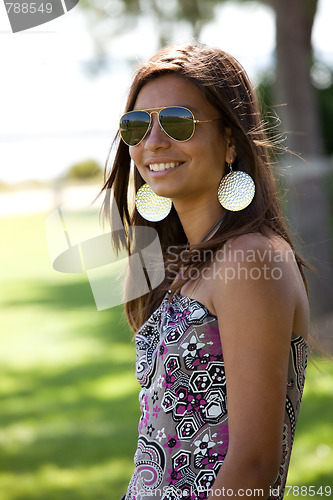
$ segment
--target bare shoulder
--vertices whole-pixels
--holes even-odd
[[[225,248],[226,256],[225,262],[229,264],[233,263],[246,262],[250,263],[255,262],[259,263],[262,262],[268,263],[273,262],[282,262],[289,263],[293,261],[295,262],[295,255],[289,244],[282,238],[273,234],[269,236],[266,236],[259,233],[250,233],[241,235],[228,241]]]
[[[301,279],[294,252],[288,243],[280,237],[275,235],[267,236],[257,233],[250,233],[232,239],[227,242],[225,246],[216,256],[211,271],[222,279],[211,280],[214,285],[221,294],[224,287],[229,286],[229,292],[232,287],[244,286],[244,281],[249,281],[250,285],[256,283],[263,285],[271,281],[275,282],[276,287],[294,287],[296,277],[298,285]]]
[[[214,313],[228,315],[228,311],[234,310],[234,303],[241,304],[240,313],[248,314],[250,309],[254,309],[262,318],[268,316],[273,321],[285,322],[290,331],[297,331],[306,337],[308,314],[308,301],[303,281],[296,260],[294,252],[288,243],[282,238],[273,234],[268,236],[257,233],[243,235],[228,241],[223,249],[217,255],[210,269],[209,294],[209,302]]]

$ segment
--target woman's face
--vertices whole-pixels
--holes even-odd
[[[153,122],[151,130],[140,144],[134,147],[130,147],[130,155],[144,181],[149,184],[153,191],[158,195],[171,198],[175,206],[186,203],[218,203],[217,196],[217,189],[225,169],[225,162],[233,162],[235,153],[234,149],[230,148],[231,142],[230,132],[226,131],[223,136],[219,121],[196,124],[195,132],[191,139],[185,142],[177,142],[164,133],[159,126],[157,114],[153,112],[152,117]],[[177,75],[169,74],[157,78],[145,84],[139,93],[133,110],[148,110],[169,106],[182,106],[191,110],[197,120],[209,120],[219,118],[218,111],[204,98],[199,89],[195,84]],[[170,168],[165,169],[167,163]],[[163,170],[154,171],[158,168]]]

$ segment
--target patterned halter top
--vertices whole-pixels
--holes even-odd
[[[136,375],[142,389],[139,396],[141,412],[137,450],[134,459],[135,469],[125,496],[126,500],[206,500],[228,449],[228,419],[226,382],[223,355],[217,319],[206,307],[194,299],[175,294],[169,302],[169,291],[158,308],[140,329],[136,337],[137,354]],[[307,359],[307,343],[301,336],[291,339],[283,435],[280,466],[270,499],[282,499],[304,384]]]

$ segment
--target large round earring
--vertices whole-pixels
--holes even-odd
[[[232,164],[228,164],[230,172],[222,178],[218,188],[218,199],[223,208],[232,211],[239,211],[244,209],[252,202],[255,192],[255,184],[252,178],[245,171],[233,171]]]
[[[139,189],[136,194],[135,204],[138,211],[143,218],[149,221],[153,222],[157,222],[162,220],[167,217],[171,210],[172,206],[172,202],[170,198],[168,198],[156,195],[148,184],[143,184]]]

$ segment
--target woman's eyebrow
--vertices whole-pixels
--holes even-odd
[[[161,106],[157,107],[139,108],[133,108],[132,112],[133,111],[145,111],[147,112],[160,110],[168,108],[173,108],[177,107],[181,108],[185,108],[193,112],[193,113],[197,113],[199,111],[195,106],[183,104],[175,104],[177,105]]]

